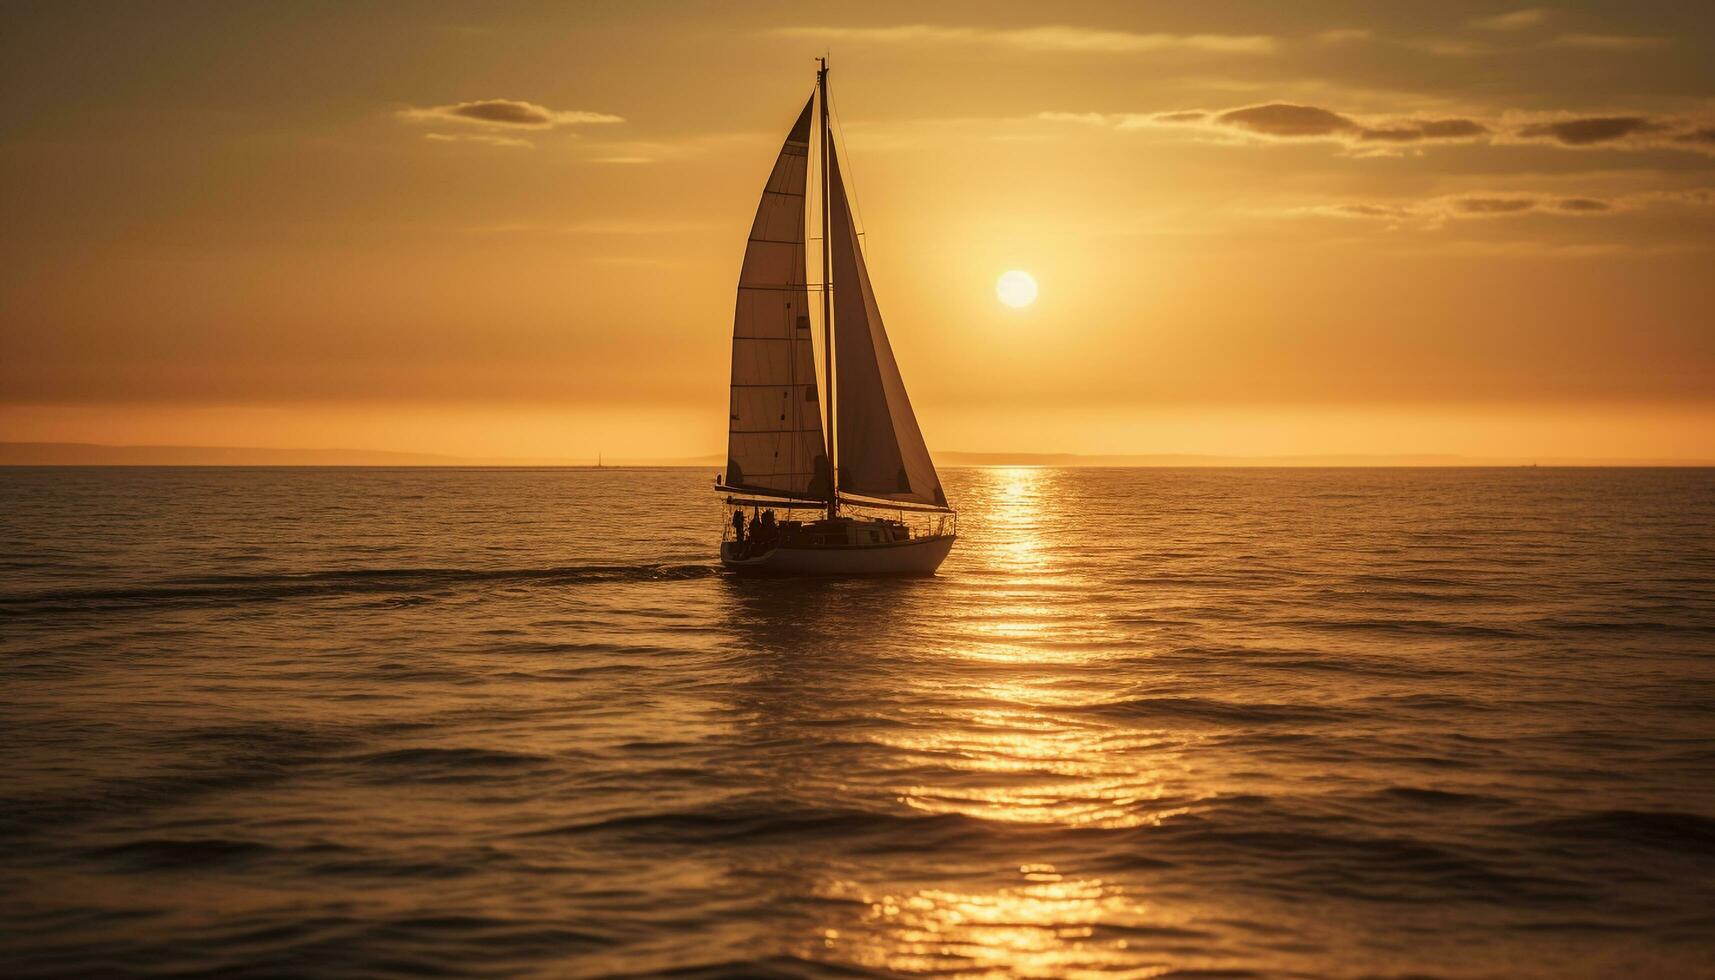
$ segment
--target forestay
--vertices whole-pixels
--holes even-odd
[[[837,153],[829,152],[830,222],[828,238],[831,245],[835,345],[837,461],[840,491],[860,496],[946,507],[947,502],[902,381],[872,289],[839,170]]]
[[[728,459],[724,482],[728,487],[803,497],[828,496],[828,462],[821,428],[806,272],[804,218],[813,98],[805,107],[786,140],[763,192],[748,240],[738,287],[733,337]]]

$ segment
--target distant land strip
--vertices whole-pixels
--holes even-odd
[[[479,457],[377,450],[138,445],[130,446],[52,442],[0,442],[0,466],[168,466],[403,467],[587,467],[596,465],[595,459],[570,457]],[[948,467],[1038,466],[1055,467],[1496,467],[1541,466],[1703,467],[1715,465],[1713,460],[1658,458],[1488,457],[1443,454],[1341,454],[1260,456],[1177,454],[1086,454],[1015,452],[948,452],[935,454],[936,463]],[[678,467],[717,468],[725,461],[718,454],[690,457],[603,459],[606,467]]]

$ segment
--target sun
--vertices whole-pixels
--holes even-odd
[[[1001,302],[1013,308],[1022,308],[1034,303],[1038,295],[1038,286],[1034,278],[1028,273],[1021,270],[1010,270],[1001,275],[996,283],[996,294]]]

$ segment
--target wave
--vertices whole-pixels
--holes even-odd
[[[252,725],[219,725],[154,736],[150,748],[168,758],[204,760],[197,765],[173,771],[95,779],[69,792],[32,792],[23,784],[15,792],[0,795],[0,839],[53,831],[75,823],[137,813],[236,791],[253,790],[280,782],[323,756],[352,747],[356,742],[347,734],[323,728]]]
[[[1364,698],[1362,703],[1384,709],[1436,712],[1441,711],[1469,712],[1494,710],[1494,706],[1475,700],[1451,694],[1413,693],[1409,694],[1379,694]]]
[[[1715,856],[1715,819],[1692,813],[1663,811],[1610,810],[1576,816],[1543,820],[1517,825],[1514,829],[1529,836],[1553,838],[1567,842],[1642,847],[1703,856]]]
[[[111,870],[132,873],[159,871],[204,870],[248,865],[261,861],[286,861],[308,875],[440,879],[471,876],[483,870],[468,862],[421,860],[405,860],[369,853],[357,848],[327,842],[288,847],[255,841],[224,838],[146,838],[89,848],[81,852],[82,857],[108,866]]]
[[[859,978],[896,976],[896,973],[874,970],[855,964],[824,962],[787,954],[751,959],[736,959],[701,965],[686,966],[675,969],[615,973],[610,975],[621,980],[640,977],[671,977],[677,980],[730,980],[734,978],[754,978],[758,980],[816,980],[823,978]]]
[[[422,914],[356,915],[339,908],[285,914],[275,909],[231,909],[215,924],[200,928],[195,941],[158,939],[148,929],[116,930],[75,943],[39,944],[8,958],[9,974],[24,976],[187,976],[270,977],[311,975],[440,977],[493,976],[545,973],[541,966],[609,949],[622,940],[592,923],[569,924],[553,917],[465,914],[424,902],[431,909]]]
[[[1470,671],[1453,667],[1377,655],[1373,652],[1248,649],[1236,646],[1202,645],[1189,644],[1181,647],[1181,655],[1210,659],[1243,658],[1245,669],[1360,676],[1393,679],[1422,680],[1466,676]]]
[[[751,803],[716,805],[707,808],[614,816],[520,832],[516,836],[526,838],[614,835],[633,842],[765,843],[774,844],[792,840],[865,840],[867,852],[938,852],[978,838],[987,839],[1006,832],[1029,833],[1031,829],[1022,825],[1004,825],[960,814],[926,814],[913,811],[873,811],[856,809],[769,805],[765,800]]]
[[[1328,706],[1276,703],[1239,703],[1207,698],[1165,696],[1161,697],[1141,697],[1070,708],[1071,712],[1131,720],[1160,718],[1165,720],[1257,724],[1315,723],[1341,720],[1351,713],[1346,710]]]
[[[1172,826],[1168,841],[1189,849],[1203,861],[1216,860],[1254,875],[1253,886],[1294,900],[1308,896],[1336,896],[1395,904],[1432,904],[1451,900],[1555,908],[1588,900],[1590,891],[1576,879],[1557,876],[1544,868],[1525,869],[1515,862],[1451,843],[1414,836],[1367,833],[1352,827],[1344,832],[1269,826],[1233,827],[1194,818]]]
[[[1372,799],[1388,802],[1404,803],[1429,809],[1477,807],[1493,807],[1510,805],[1510,801],[1496,796],[1464,793],[1420,787],[1404,786],[1392,786],[1375,792],[1371,795]]]
[[[1595,619],[1583,620],[1564,618],[1544,618],[1533,621],[1530,625],[1545,632],[1566,633],[1631,633],[1647,635],[1674,634],[1701,635],[1715,633],[1715,624],[1683,621],[1672,622],[1645,620]]]
[[[1322,619],[1287,621],[1287,624],[1313,630],[1407,636],[1444,636],[1486,638],[1517,638],[1531,636],[1529,632],[1497,626],[1491,626],[1468,622],[1453,622],[1444,620],[1399,618],[1393,619],[1360,618],[1356,619]]]
[[[340,761],[357,765],[366,771],[366,778],[382,782],[406,781],[425,782],[465,782],[492,776],[512,776],[519,770],[551,763],[551,757],[528,753],[476,748],[412,747],[344,758]]]
[[[203,868],[241,863],[275,853],[276,847],[253,841],[209,838],[205,839],[145,839],[96,848],[85,852],[87,857],[111,862],[129,870],[142,871]]]

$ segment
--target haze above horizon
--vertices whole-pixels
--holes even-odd
[[[540,467],[668,467],[719,468],[724,460],[718,452],[689,457],[604,457],[526,457],[479,457],[347,448],[294,448],[218,446],[108,445],[80,443],[0,442],[0,466],[197,466]],[[1200,454],[1082,454],[1034,452],[974,452],[950,451],[938,454],[938,462],[949,467],[1241,467],[1514,467],[1518,466],[1631,467],[1705,467],[1715,465],[1715,459],[1629,457],[1610,458],[1522,456],[1518,457],[1480,457],[1451,454],[1315,454],[1268,456],[1231,456]]]
[[[477,459],[693,458],[723,443],[734,282],[758,191],[813,78],[811,55],[832,52],[834,98],[877,291],[918,418],[939,460],[1024,446],[1090,456],[1715,460],[1715,69],[1715,6],[1590,0],[1539,7],[1501,3],[1136,6],[1132,4],[877,4],[807,11],[800,5],[277,7],[209,3],[13,5],[0,9],[0,178],[9,189],[0,227],[0,441],[188,447],[342,445]],[[997,297],[997,278],[1027,273],[1031,299]]]

